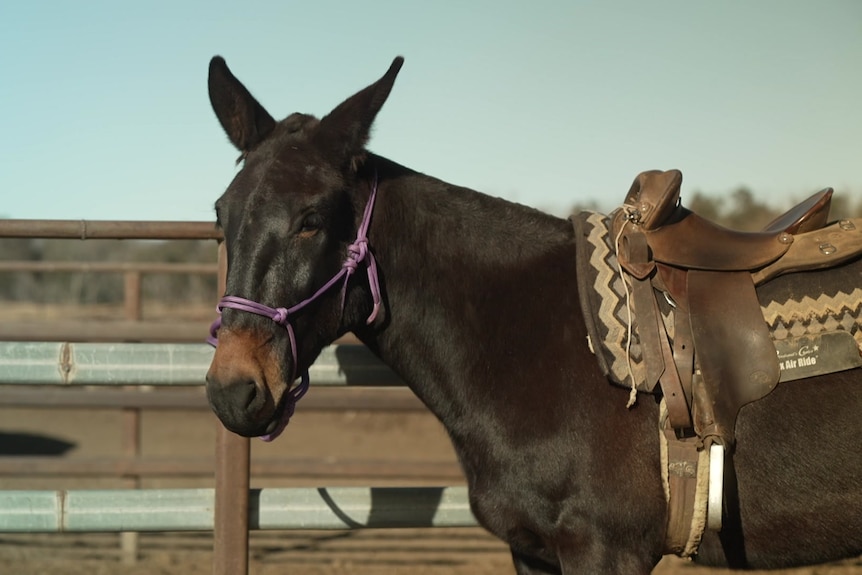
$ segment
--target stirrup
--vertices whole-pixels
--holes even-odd
[[[722,509],[725,450],[724,446],[718,443],[711,443],[709,450],[709,483],[707,507],[707,527],[711,530],[716,531],[720,531],[722,526]]]

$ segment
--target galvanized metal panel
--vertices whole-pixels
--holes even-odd
[[[341,488],[309,488],[252,490],[250,501],[249,529],[320,529],[327,530],[375,528],[419,527],[460,527],[473,526],[477,524],[469,508],[466,487],[382,488],[356,488],[345,487]]]
[[[84,490],[67,492],[63,517],[63,530],[79,532],[108,531],[112,532],[133,531],[167,531],[212,530],[214,513],[214,491],[210,489],[166,489],[162,490]]]
[[[71,345],[71,366],[68,371],[68,383],[95,384],[109,383],[115,385],[132,384],[144,380],[151,385],[199,384],[204,382],[204,377],[212,359],[213,350],[202,344],[106,344],[80,343]]]
[[[214,350],[206,344],[106,343],[0,342],[0,384],[65,385],[202,385]],[[313,385],[398,385],[402,382],[365,347],[347,344],[331,346],[325,349],[309,371]]]
[[[196,385],[204,383],[204,376],[212,358],[213,350],[204,344],[162,344],[140,343],[131,344],[24,342],[0,342],[0,383],[102,385]]]
[[[9,491],[0,491],[0,532],[55,532],[61,530],[62,502],[64,491]]]
[[[0,375],[3,383],[61,383],[59,368],[62,343],[57,343],[0,342]]]
[[[265,530],[314,529],[326,530],[411,527],[465,527],[477,525],[470,511],[466,487],[414,488],[364,488],[289,488],[252,490],[249,499],[249,528]],[[0,532],[54,532],[189,531],[212,530],[214,525],[214,489],[167,489],[158,490],[0,491]]]

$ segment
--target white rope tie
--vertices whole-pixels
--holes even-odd
[[[628,401],[626,405],[628,409],[632,408],[636,403],[637,399],[637,392],[636,383],[631,363],[631,355],[630,351],[633,332],[633,323],[629,289],[625,273],[620,262],[619,253],[619,242],[626,224],[623,224],[615,239],[616,262],[624,290],[627,316],[626,364],[631,382],[631,389]]]

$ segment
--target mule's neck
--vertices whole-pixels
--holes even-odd
[[[580,336],[573,324],[578,312],[575,286],[573,233],[569,222],[523,206],[444,183],[433,178],[405,170],[394,176],[382,177],[369,239],[378,260],[387,318],[383,327],[357,331],[357,335],[403,378],[419,397],[445,422],[472,400],[489,391],[470,384],[472,380],[494,378],[496,390],[507,395],[528,378],[531,366],[545,354],[552,353],[562,341]]]

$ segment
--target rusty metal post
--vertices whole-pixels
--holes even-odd
[[[222,233],[210,222],[131,221],[73,220],[35,220],[1,219],[0,224],[0,237],[68,238],[73,239],[154,239],[162,240],[179,239],[221,239]]]
[[[140,457],[141,433],[141,417],[140,410],[135,408],[124,408],[121,415],[122,419],[122,452],[125,457],[136,458]],[[136,321],[141,320],[141,273],[133,271],[124,273],[124,299],[125,319]],[[131,566],[137,562],[139,546],[139,538],[137,532],[122,532],[120,535],[121,563]],[[141,485],[140,476],[130,476],[123,479],[124,487],[128,488],[139,489]]]
[[[248,516],[250,475],[250,440],[228,431],[220,422],[216,421],[217,429],[216,442],[215,495],[213,575],[247,575],[249,560]],[[219,282],[218,293],[223,294],[225,290],[227,260],[225,244],[220,241],[218,250],[219,272]]]
[[[249,553],[248,520],[249,488],[250,439],[231,433],[218,422],[216,442],[216,465],[213,570],[213,575],[244,575],[248,573]]]
[[[124,457],[137,459],[141,454],[141,410],[133,407],[122,408],[122,452]],[[140,321],[142,316],[141,293],[141,272],[133,270],[124,272],[124,301],[125,319],[133,321]],[[139,536],[137,532],[120,532],[120,548],[121,562],[126,565],[133,565],[137,562],[139,550]],[[125,488],[136,489],[141,487],[140,476],[132,475],[123,478],[122,482]]]
[[[122,408],[122,452],[125,457],[137,459],[140,455],[141,434],[140,408]],[[138,561],[139,539],[137,532],[120,532],[121,560],[123,564],[132,565]],[[139,475],[132,475],[124,477],[122,481],[125,488],[139,489],[141,485]]]

